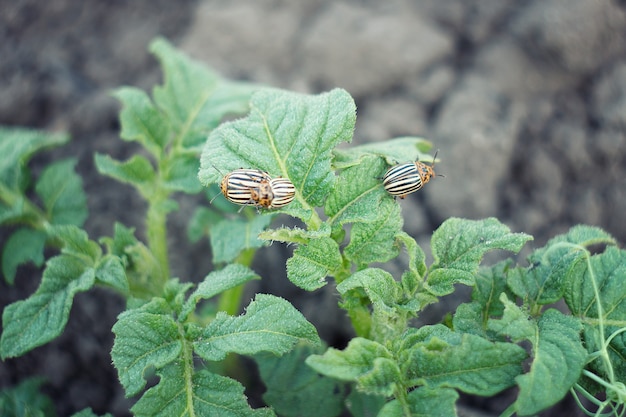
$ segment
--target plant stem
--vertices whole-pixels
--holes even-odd
[[[160,267],[161,273],[158,277],[154,277],[159,283],[158,287],[162,289],[169,277],[169,266],[167,245],[166,222],[168,210],[166,206],[167,199],[158,195],[157,197],[148,201],[149,204],[146,217],[146,234],[149,248],[157,260]]]

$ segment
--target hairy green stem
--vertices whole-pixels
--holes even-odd
[[[156,198],[147,202],[149,204],[146,217],[146,234],[149,248],[157,260],[160,267],[160,272],[159,276],[154,278],[158,280],[158,287],[162,289],[169,278],[169,267],[167,241],[167,232],[166,227],[167,211],[164,206],[166,198]]]

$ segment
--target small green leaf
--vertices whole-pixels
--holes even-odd
[[[201,206],[196,208],[188,224],[187,231],[187,236],[192,243],[195,243],[204,237],[209,235],[209,232],[213,226],[223,219],[223,216],[217,212],[204,206]]]
[[[520,389],[515,405],[518,415],[532,415],[555,404],[563,398],[580,377],[587,354],[580,340],[581,323],[573,317],[564,315],[557,310],[549,309],[540,318],[534,335],[530,340],[533,345],[533,361],[529,372],[516,378],[517,383]]]
[[[44,262],[44,255],[43,253],[47,237],[45,233],[35,230],[22,228],[13,233],[6,242],[2,254],[2,271],[6,281],[12,285],[14,281],[15,276],[18,266],[30,261],[38,267],[42,266]]]
[[[220,311],[214,319],[204,330],[199,338],[194,341],[194,348],[197,354],[206,360],[216,361],[221,360],[230,352],[249,355],[267,351],[279,355],[283,354],[291,350],[295,344],[301,341],[306,341],[315,344],[321,343],[314,327],[287,301],[278,297],[258,293],[254,301],[250,303],[243,315],[236,317],[231,317]]]
[[[145,157],[138,155],[133,156],[132,158],[124,162],[117,161],[106,155],[96,153],[95,158],[96,167],[101,174],[109,176],[121,182],[133,185],[139,190],[144,197],[149,197],[154,191],[156,178],[156,174],[152,165]]]
[[[493,395],[514,384],[514,378],[522,372],[522,362],[527,356],[525,350],[515,344],[492,342],[476,335],[456,333],[442,325],[421,327],[418,331],[407,336],[403,364],[408,377],[412,379],[411,385],[421,385],[426,384],[431,387],[454,387],[470,394],[485,395]]]
[[[271,417],[275,414],[268,408],[251,409],[246,400],[244,393],[244,387],[238,382],[230,378],[214,374],[204,370],[195,372],[182,361],[178,361],[169,364],[156,372],[160,377],[159,384],[149,389],[131,409],[134,415],[138,417],[179,417],[202,416],[237,417]]]
[[[345,296],[348,291],[358,288],[362,288],[365,292],[372,303],[375,309],[383,311],[389,314],[393,314],[395,304],[398,302],[399,292],[398,284],[396,283],[391,274],[386,271],[375,268],[368,268],[355,273],[337,285],[337,291],[341,294]]]
[[[62,244],[62,253],[86,260],[93,266],[100,257],[102,252],[99,246],[96,242],[89,240],[87,233],[83,230],[73,225],[55,225],[48,227],[47,231],[51,237],[59,239]]]
[[[183,346],[179,327],[171,316],[144,311],[149,307],[139,309],[127,310],[120,315],[112,330],[115,335],[115,339],[111,354],[114,365],[117,369],[120,381],[125,390],[127,396],[135,395],[145,386],[144,371],[150,366],[160,369],[174,361],[181,355]]]
[[[189,58],[163,39],[157,39],[150,44],[150,51],[157,56],[163,68],[165,83],[161,86],[155,87],[153,93],[155,103],[166,115],[176,136],[175,142],[187,148],[197,147],[202,144],[211,130],[215,128],[227,114],[242,114],[248,110],[248,102],[251,95],[258,88],[255,84],[232,82],[223,79],[204,65]]]
[[[382,198],[385,194],[380,178],[383,172],[384,164],[380,157],[370,157],[362,159],[360,164],[344,170],[340,175],[325,204],[325,212],[329,218],[327,222],[337,227],[349,222],[372,222],[382,217],[378,211]]]
[[[125,295],[129,293],[129,285],[121,259],[119,257],[112,255],[107,255],[100,259],[96,266],[95,277],[98,282],[109,286],[116,289]]]
[[[413,238],[404,232],[399,232],[396,236],[397,240],[404,244],[405,247],[409,256],[409,269],[403,277],[402,284],[406,293],[413,295],[417,289],[418,289],[422,279],[426,273],[427,269],[425,261],[426,259],[424,252],[422,249]]]
[[[505,277],[512,263],[510,260],[506,260],[489,267],[481,267],[478,272],[475,278],[475,286],[472,292],[472,299],[480,304],[483,308],[482,315],[485,321],[490,317],[502,315],[504,306],[500,300],[501,293],[508,293],[507,285]]]
[[[262,398],[281,416],[288,417],[333,417],[342,413],[345,394],[343,385],[335,380],[320,375],[304,363],[305,359],[313,353],[319,353],[321,348],[314,348],[308,344],[302,344],[280,358],[270,354],[255,355],[261,377],[267,389]]]
[[[434,261],[428,276],[428,288],[435,295],[440,296],[452,293],[454,284],[459,283],[467,285],[474,285],[474,276],[485,253],[495,249],[501,249],[517,253],[527,241],[532,240],[531,236],[521,233],[511,233],[509,228],[494,218],[490,218],[478,221],[452,218],[445,221],[433,234],[431,243]]]
[[[444,416],[450,417],[457,416],[455,404],[459,397],[458,393],[454,390],[449,388],[441,388],[433,389],[426,387],[421,387],[410,392],[407,397],[411,417],[421,417]],[[385,405],[381,410],[377,417],[401,417],[405,415],[402,406],[398,400],[393,400]]]
[[[374,211],[377,213],[375,220],[367,223],[361,222],[356,223],[352,226],[350,242],[346,247],[344,251],[344,256],[358,266],[362,266],[377,262],[386,262],[397,256],[399,252],[399,248],[394,237],[402,230],[403,220],[401,215],[400,206],[391,199],[385,199],[379,202],[378,208]]]
[[[192,154],[181,154],[175,155],[168,159],[162,166],[164,182],[163,185],[166,189],[173,191],[180,191],[189,194],[198,194],[203,188],[198,179],[197,174],[199,167],[199,159],[196,153]]]
[[[508,300],[506,294],[501,294],[500,301],[504,306],[504,310],[502,318],[497,320],[489,320],[488,325],[489,329],[497,333],[511,337],[511,341],[518,342],[525,339],[532,340],[535,336],[537,331],[537,327],[535,322],[531,320],[529,314],[525,312],[513,302]]]
[[[416,137],[401,137],[383,141],[352,147],[348,149],[334,149],[334,155],[333,164],[336,169],[342,169],[359,164],[363,159],[369,155],[374,155],[384,157],[388,165],[397,165],[395,164],[418,160],[431,162],[433,157],[425,153],[432,147],[431,143],[424,139]]]
[[[239,264],[230,264],[218,271],[214,271],[207,275],[194,292],[189,297],[183,307],[180,317],[180,322],[185,321],[188,316],[195,308],[198,302],[202,299],[208,299],[227,290],[255,279],[260,279],[260,277],[247,267]]]
[[[55,416],[55,411],[54,404],[49,397],[40,392],[40,388],[44,381],[43,378],[35,377],[22,380],[17,386],[10,388],[3,388],[0,392],[0,415],[4,416],[23,417],[34,417]]]
[[[61,133],[52,133],[22,128],[16,128],[0,127],[0,167],[0,182],[13,191],[23,192],[27,184],[29,174],[26,168],[28,162],[35,153],[43,149],[56,146],[69,142],[69,136]]]
[[[122,139],[130,141],[137,141],[140,143],[156,157],[160,156],[168,142],[168,136],[169,128],[167,120],[154,105],[146,93],[136,88],[130,87],[122,87],[115,91],[113,95],[122,102],[123,106],[120,116],[121,131],[120,135]]]
[[[43,345],[61,334],[67,322],[74,295],[79,292],[89,290],[95,282],[95,273],[94,268],[86,265],[83,259],[67,255],[61,255],[50,259],[44,271],[42,281],[36,292],[27,299],[15,302],[6,307],[3,312],[3,332],[0,341],[0,352],[3,359],[19,356],[36,347]]]
[[[332,275],[335,271],[341,267],[342,261],[338,245],[332,238],[320,238],[309,241],[309,244],[299,246],[294,252],[292,257],[287,262],[287,273],[289,280],[299,287],[309,291],[312,291],[325,285],[325,279],[328,275]]]
[[[38,195],[42,200],[51,223],[56,224],[71,224],[81,227],[87,217],[86,195],[83,189],[81,177],[74,170],[77,161],[74,158],[54,163],[48,166],[42,173],[36,185],[35,190]]]
[[[316,371],[320,373],[340,380],[357,382],[362,377],[373,371],[375,360],[379,358],[391,360],[393,357],[391,352],[381,344],[364,338],[356,337],[351,340],[348,345],[343,351],[332,348],[330,348],[322,355],[311,355],[306,359],[306,363]]]
[[[225,219],[214,225],[209,232],[214,263],[223,263],[233,261],[243,250],[261,247],[266,243],[257,236],[269,225],[273,218],[273,214],[256,216],[249,220],[245,219]]]
[[[245,118],[222,124],[210,134],[202,153],[199,180],[205,185],[219,182],[225,173],[238,168],[252,168],[264,170],[274,177],[280,176],[290,179],[296,187],[295,200],[283,210],[306,221],[313,215],[312,207],[321,206],[334,185],[335,176],[331,170],[331,151],[338,143],[351,141],[356,117],[354,101],[346,91],[337,89],[315,96],[306,95],[272,89],[262,89],[251,97],[251,113]]]
[[[99,416],[95,413],[93,411],[91,408],[86,408],[72,415],[71,417],[109,417],[113,417],[113,415],[109,413],[106,413],[101,416]]]

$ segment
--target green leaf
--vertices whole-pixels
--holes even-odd
[[[384,405],[387,400],[383,396],[366,394],[357,390],[352,390],[345,402],[346,407],[354,417],[376,417]]]
[[[27,299],[15,302],[6,307],[3,312],[3,332],[0,341],[0,352],[3,359],[19,356],[38,346],[45,344],[59,335],[63,330],[67,322],[74,295],[79,292],[89,290],[95,282],[95,272],[92,266],[86,265],[84,259],[67,255],[61,255],[50,259],[43,274],[42,282],[36,292]]]
[[[194,153],[192,154],[182,154],[171,156],[163,166],[164,188],[173,191],[180,191],[189,194],[198,194],[203,188],[198,180],[197,175],[199,167],[199,157]]]
[[[524,311],[512,301],[509,301],[506,295],[502,294],[499,301],[504,305],[504,309],[502,318],[497,320],[489,320],[488,325],[489,329],[497,333],[510,337],[512,341],[517,342],[526,339],[531,340],[535,337],[537,330],[537,326],[535,322],[531,320],[528,313]]]
[[[246,400],[244,393],[244,387],[238,382],[227,377],[217,375],[204,370],[194,372],[180,360],[169,364],[156,372],[162,378],[157,385],[149,389],[131,409],[134,415],[138,417],[179,417],[202,416],[239,417],[270,417],[275,415],[269,408],[251,409]]]
[[[287,262],[287,275],[289,280],[299,287],[309,291],[312,291],[325,285],[325,278],[329,275],[331,275],[342,266],[342,260],[338,245],[332,238],[319,238],[310,241],[307,245],[301,245],[294,251],[293,255]]]
[[[512,268],[507,277],[507,283],[513,292],[528,303],[542,305],[554,303],[563,297],[565,289],[564,285],[569,276],[577,274],[576,270],[580,268],[579,263],[585,255],[581,248],[599,244],[616,244],[615,240],[608,234],[601,229],[588,226],[580,225],[572,228],[565,234],[559,235],[550,240],[544,247],[534,251],[528,258],[529,268]]]
[[[223,216],[217,212],[206,207],[201,206],[196,208],[188,224],[187,231],[187,236],[192,243],[197,243],[202,238],[209,235],[209,233],[213,226],[223,219]]]
[[[138,189],[143,196],[147,198],[153,193],[155,188],[156,174],[152,165],[146,158],[140,155],[136,155],[124,162],[117,161],[106,155],[96,153],[95,158],[96,167],[101,174],[109,176],[121,182],[133,185]]]
[[[515,344],[492,342],[476,335],[456,333],[442,325],[421,327],[417,332],[409,333],[404,339],[405,349],[403,364],[412,386],[425,384],[431,387],[452,387],[471,394],[484,395],[493,395],[514,384],[514,378],[522,372],[522,362],[527,356],[525,350]]]
[[[279,358],[274,355],[268,354],[257,355],[255,358],[259,366],[259,372],[267,390],[263,396],[264,401],[274,409],[280,415],[286,417],[333,417],[342,413],[345,394],[343,384],[329,378],[321,376],[305,364],[305,359],[312,354],[320,352],[320,348],[314,348],[308,344],[300,344],[292,351]]]
[[[402,230],[403,220],[399,205],[391,199],[385,199],[380,202],[376,210],[377,216],[371,223],[356,222],[352,227],[350,242],[346,247],[344,251],[344,256],[358,266],[362,266],[377,262],[386,262],[397,256],[399,252],[399,248],[394,237]]]
[[[251,94],[259,87],[253,84],[232,82],[225,80],[202,64],[192,60],[176,49],[164,39],[157,39],[151,43],[150,50],[159,60],[163,68],[165,83],[154,88],[153,97],[156,104],[166,115],[176,136],[174,142],[188,148],[197,147],[203,143],[210,131],[216,127],[227,114],[242,114],[248,110],[248,104]]]
[[[82,226],[87,216],[86,196],[82,184],[82,179],[74,170],[77,160],[72,158],[54,163],[48,166],[42,173],[36,185],[35,191],[42,200],[48,217],[53,224],[70,224],[78,226]]]
[[[40,388],[44,381],[43,378],[34,377],[23,380],[17,386],[10,388],[4,388],[0,393],[0,415],[4,416],[23,417],[55,416],[55,411],[54,405],[49,397],[40,392]]]
[[[214,263],[221,263],[230,262],[237,258],[243,250],[261,247],[266,243],[257,236],[269,225],[273,218],[273,215],[260,215],[248,220],[246,219],[225,219],[214,225],[209,232]]]
[[[98,417],[98,416],[96,413],[95,414],[91,408],[86,408],[72,415],[71,417]],[[113,417],[113,415],[109,413],[105,413],[100,417]]]
[[[396,235],[396,239],[406,247],[407,253],[409,256],[409,270],[403,275],[402,284],[405,292],[412,295],[418,290],[422,279],[426,273],[427,269],[425,261],[426,259],[424,252],[422,249],[413,238],[404,232],[400,232]]]
[[[349,222],[373,222],[383,216],[378,212],[382,197],[386,195],[381,180],[384,168],[384,164],[380,157],[371,157],[364,158],[358,165],[344,170],[340,175],[325,204],[325,212],[329,218],[327,222],[337,227]]]
[[[347,92],[339,89],[313,96],[272,89],[263,89],[251,96],[251,113],[245,118],[222,124],[210,134],[202,152],[199,179],[205,185],[219,182],[225,173],[238,168],[252,168],[264,170],[274,177],[280,176],[290,179],[296,187],[295,200],[283,210],[306,221],[313,215],[312,207],[321,206],[335,183],[335,176],[331,170],[331,151],[338,143],[351,141],[356,117],[354,101]]]
[[[96,266],[95,277],[98,282],[109,286],[119,291],[125,295],[129,293],[129,284],[126,276],[124,267],[120,258],[113,255],[107,255],[100,259]]]
[[[626,326],[626,283],[624,279],[626,275],[626,251],[613,247],[608,247],[603,253],[594,255],[589,259],[591,270],[587,267],[587,262],[578,262],[579,267],[567,277],[565,295],[565,300],[573,315],[577,317],[585,323],[584,332],[584,337],[588,353],[594,353],[604,341],[599,340],[601,336],[598,328],[603,325],[605,339],[614,332]],[[618,380],[624,380],[626,376],[626,338],[623,333],[611,340],[608,351],[610,360],[613,365]],[[597,361],[593,361],[591,367],[601,374],[605,374],[607,369]],[[594,279],[598,290],[598,294],[602,309],[602,320],[599,319],[598,302],[593,286]]]
[[[380,310],[390,314],[394,313],[394,307],[397,302],[400,295],[398,285],[393,278],[391,274],[386,271],[376,268],[367,268],[353,274],[337,285],[337,291],[344,296],[348,291],[359,288],[364,290],[376,310]]]
[[[487,338],[487,324],[489,319],[493,317],[501,317],[505,309],[500,297],[503,296],[507,299],[506,294],[510,293],[507,288],[505,279],[506,273],[512,263],[510,260],[506,260],[489,267],[481,267],[475,278],[475,286],[472,292],[472,302],[460,305],[457,309],[453,321],[454,329],[459,332],[466,332],[482,336]]]
[[[69,136],[61,133],[52,133],[22,128],[16,128],[0,127],[0,165],[0,182],[13,191],[21,192],[25,190],[29,176],[26,166],[31,157],[37,152],[43,149],[61,145],[69,142]]]
[[[2,254],[2,271],[6,281],[12,285],[14,281],[17,268],[20,265],[30,261],[37,267],[41,267],[44,262],[44,249],[47,237],[45,233],[36,230],[21,228],[11,235],[5,244]]]
[[[390,351],[382,345],[374,341],[358,337],[352,339],[343,351],[330,348],[322,355],[312,355],[307,358],[306,363],[319,373],[341,380],[357,382],[360,390],[373,394],[392,395],[394,386],[400,380],[400,371]]]
[[[333,151],[334,155],[333,164],[336,169],[342,169],[359,164],[365,158],[369,155],[375,155],[380,157],[384,157],[388,165],[394,165],[405,162],[419,160],[423,160],[432,161],[432,156],[425,153],[433,146],[428,140],[417,137],[400,137],[383,141],[352,147],[348,149],[336,149]]]
[[[459,397],[458,393],[454,389],[444,388],[433,389],[426,387],[422,387],[412,391],[407,396],[409,407],[411,417],[453,416],[457,416],[455,404]],[[385,405],[381,410],[377,417],[401,417],[405,415],[402,406],[398,400],[393,400]]]
[[[180,321],[185,321],[188,316],[195,308],[198,302],[202,299],[208,299],[227,290],[255,279],[260,279],[260,277],[247,267],[239,264],[230,264],[218,271],[214,271],[207,275],[194,292],[189,297],[183,307],[180,317]]]
[[[177,359],[182,354],[183,342],[180,328],[171,316],[147,311],[149,306],[139,309],[127,310],[120,315],[112,330],[115,335],[115,339],[111,354],[114,365],[118,372],[120,382],[124,388],[127,396],[135,395],[145,386],[144,371],[151,366],[160,369]]]
[[[169,130],[168,121],[164,116],[154,105],[146,93],[134,87],[123,87],[116,90],[113,95],[122,102],[123,107],[120,114],[121,138],[128,141],[138,141],[158,159],[164,150],[169,140],[168,134]]]
[[[532,415],[555,404],[563,398],[580,377],[587,354],[580,340],[581,323],[577,319],[564,315],[555,309],[548,309],[539,320],[535,333],[530,340],[533,346],[533,361],[529,372],[516,378],[517,383],[520,389],[515,405],[518,415]]]
[[[267,351],[279,355],[289,352],[299,341],[306,341],[316,344],[320,343],[315,327],[311,324],[287,301],[278,297],[258,293],[254,301],[250,303],[243,315],[236,317],[231,317],[222,312],[218,313],[214,320],[204,330],[199,338],[194,341],[194,348],[197,354],[206,360],[216,361],[224,359],[227,353],[233,352],[245,355],[249,355]]]
[[[428,289],[435,295],[440,296],[452,293],[454,284],[474,285],[475,276],[483,256],[489,251],[499,249],[518,252],[527,241],[532,240],[531,236],[521,233],[511,233],[509,228],[494,218],[490,218],[478,221],[455,218],[449,218],[433,234],[431,242],[434,261],[428,276]]]
[[[78,258],[82,259],[88,262],[93,266],[100,257],[102,252],[99,246],[96,242],[89,240],[87,233],[83,230],[73,225],[51,225],[47,230],[51,237],[59,239],[62,244],[62,253]]]

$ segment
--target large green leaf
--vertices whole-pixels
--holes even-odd
[[[252,96],[250,114],[245,118],[222,124],[210,134],[202,153],[199,180],[205,185],[219,182],[225,173],[240,168],[249,168],[265,170],[273,177],[285,177],[292,181],[296,189],[295,200],[283,210],[307,221],[313,214],[312,207],[321,206],[335,183],[335,176],[331,170],[331,151],[338,143],[351,141],[356,117],[354,101],[346,91],[337,89],[315,96],[306,95],[272,89],[263,89]]]
[[[485,253],[495,249],[499,249],[518,252],[527,241],[532,240],[531,236],[521,233],[511,233],[509,228],[494,218],[490,218],[478,221],[455,218],[450,218],[443,223],[433,234],[431,241],[434,262],[430,269],[428,277],[428,288],[434,295],[441,296],[453,292],[453,285],[457,283],[474,286],[475,278],[480,263]]]
[[[169,364],[156,372],[161,378],[157,385],[149,389],[131,409],[134,415],[140,417],[179,417],[202,416],[237,417],[271,417],[275,415],[269,408],[251,409],[246,400],[243,385],[232,379],[211,373],[205,370],[194,372],[192,368],[182,361],[178,361]]]
[[[199,147],[205,140],[210,131],[218,125],[224,117],[230,114],[240,114],[248,111],[248,103],[250,95],[259,87],[253,84],[233,82],[224,79],[204,65],[191,59],[163,39],[157,39],[150,44],[150,51],[156,55],[162,66],[164,74],[164,84],[154,88],[153,95],[154,101],[158,107],[166,116],[175,135],[174,142],[187,148]]]
[[[0,341],[0,352],[3,359],[19,356],[38,346],[43,345],[61,334],[67,322],[72,304],[73,298],[76,293],[90,289],[95,281],[95,270],[93,266],[85,265],[84,259],[68,255],[60,255],[48,260],[41,284],[35,293],[25,300],[18,301],[6,307],[3,311],[3,332]]]
[[[245,314],[237,317],[231,317],[222,312],[218,313],[214,320],[202,331],[200,336],[194,342],[194,348],[197,354],[206,360],[216,361],[224,359],[227,353],[232,352],[248,355],[264,352],[269,352],[280,355],[289,351],[299,342],[320,343],[315,327],[307,321],[298,310],[285,300],[271,295],[258,294],[253,302],[248,305]]]
[[[514,378],[522,372],[522,363],[527,355],[522,347],[509,343],[495,343],[476,335],[457,333],[442,325],[425,326],[414,332],[408,332],[403,341],[403,367],[412,385],[427,385],[431,387],[453,387],[468,393],[480,395],[493,395],[515,384]]]
[[[515,405],[517,414],[521,416],[532,415],[555,404],[563,398],[580,377],[587,355],[580,338],[581,323],[577,319],[565,315],[554,309],[550,309],[545,312],[537,323],[535,333],[529,339],[533,346],[533,361],[529,372],[516,378],[517,383],[520,389]]]
[[[115,334],[115,340],[111,354],[114,365],[118,371],[120,381],[125,390],[127,396],[135,395],[145,386],[144,371],[151,366],[160,369],[177,359],[182,353],[183,344],[179,326],[171,316],[147,311],[147,307],[125,311],[121,314],[112,329]]]

